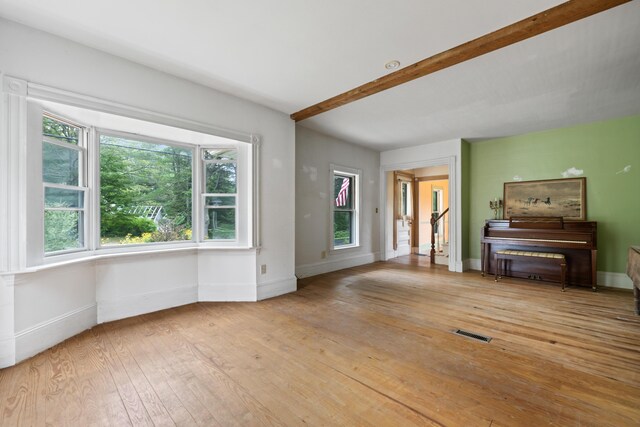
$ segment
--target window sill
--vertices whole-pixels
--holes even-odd
[[[47,258],[43,264],[27,267],[23,269],[10,271],[0,272],[0,276],[6,276],[43,271],[83,263],[120,258],[124,258],[142,256],[153,256],[173,253],[204,252],[214,251],[233,252],[256,252],[260,249],[256,247],[220,246],[214,246],[206,244],[189,244],[189,246],[174,247],[158,249],[159,248],[145,248],[137,247],[133,250],[121,251],[123,250],[105,252],[104,248],[92,251],[76,252]]]
[[[361,248],[361,244],[353,244],[351,245],[347,245],[336,247],[335,247],[329,250],[330,254],[334,254],[340,252],[349,252],[349,250],[352,250]]]

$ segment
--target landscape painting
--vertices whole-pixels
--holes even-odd
[[[561,217],[565,220],[586,220],[586,178],[577,178],[514,182],[504,183],[504,218],[508,219],[513,216],[550,216]]]

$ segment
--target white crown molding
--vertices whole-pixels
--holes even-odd
[[[30,82],[28,82],[27,95],[31,98],[65,104],[77,107],[109,113],[171,126],[214,135],[248,143],[252,143],[253,134],[219,127],[196,121],[126,105],[89,96]]]
[[[26,97],[28,92],[28,83],[24,80],[4,75],[2,81],[3,79],[3,91],[8,94],[24,97]]]

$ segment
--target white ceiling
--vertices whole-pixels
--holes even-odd
[[[104,1],[68,0],[0,0],[1,16],[250,100],[289,114],[386,74],[383,64],[395,58],[405,66],[561,3],[556,0],[485,0],[477,3],[466,0],[324,0],[318,3],[307,0],[180,0],[114,0]],[[509,135],[640,113],[640,3],[632,2],[600,14],[301,122],[304,126],[378,150],[422,144],[453,138],[479,139]]]

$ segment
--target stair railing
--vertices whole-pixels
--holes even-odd
[[[435,232],[436,226],[435,228],[436,223],[448,213],[449,209],[450,208],[446,208],[440,215],[436,217],[432,216],[430,220],[431,228],[431,242],[430,259],[431,265],[435,265],[435,257],[436,253],[435,246]]]

